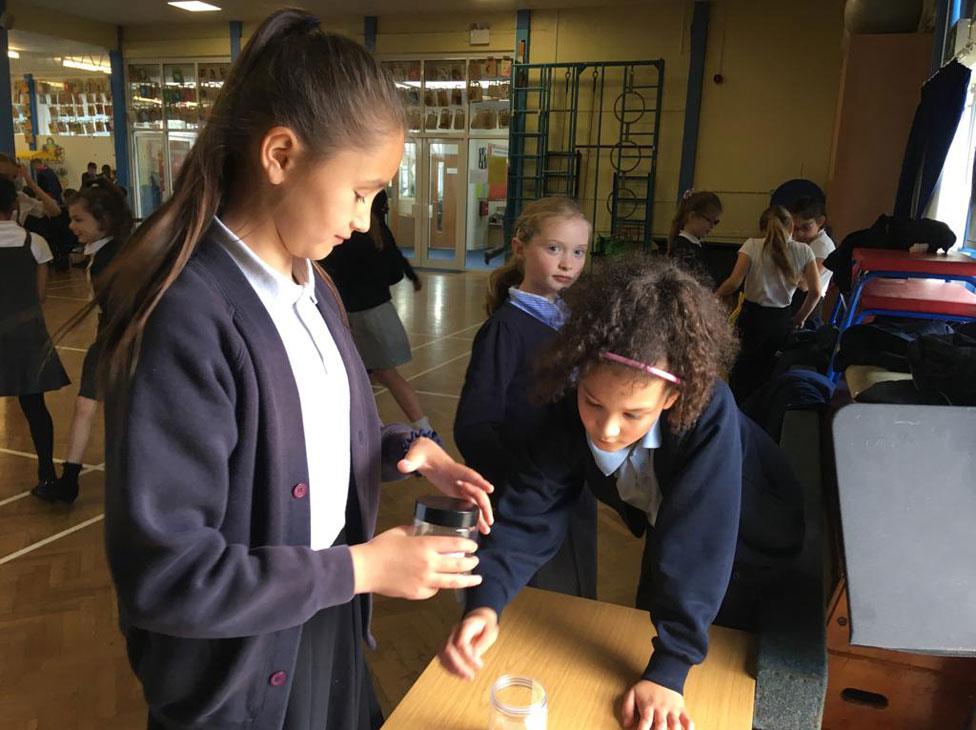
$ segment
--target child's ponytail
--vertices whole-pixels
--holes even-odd
[[[493,271],[489,278],[486,300],[486,312],[489,317],[496,311],[505,304],[509,296],[509,288],[518,286],[522,281],[524,274],[522,259],[513,255],[504,265]]]
[[[790,237],[790,228],[792,220],[789,212],[783,206],[771,206],[762,213],[760,220],[760,229],[764,234],[763,253],[769,253],[778,269],[792,282],[798,280],[799,274],[793,268],[788,256],[788,241]]]

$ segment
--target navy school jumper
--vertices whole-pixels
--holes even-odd
[[[479,330],[473,343],[471,357],[455,417],[454,434],[456,444],[468,464],[497,487],[491,499],[497,504],[527,444],[544,426],[548,407],[533,400],[534,385],[533,357],[556,337],[557,331],[508,301],[493,313]],[[596,552],[597,546],[596,501],[588,491],[584,490],[573,509],[566,538],[556,555],[537,572],[529,585],[590,598],[596,598]]]
[[[637,606],[648,610],[657,632],[644,678],[681,693],[690,667],[703,661],[708,649],[708,629],[722,606],[733,574],[744,574],[744,586],[736,600],[746,600],[799,554],[804,530],[801,488],[778,446],[755,424],[740,413],[726,384],[717,380],[711,401],[693,428],[682,436],[673,431],[664,413],[661,423],[662,444],[654,453],[654,469],[663,498],[654,527],[648,525],[646,514],[621,500],[613,476],[605,477],[594,462],[578,412],[576,391],[572,391],[556,407],[499,502],[492,531],[479,550],[477,573],[485,577],[482,584],[467,591],[466,610],[487,606],[500,613],[539,566],[555,553],[565,534],[571,505],[585,484],[599,500],[616,510],[635,537],[646,536]]]
[[[282,342],[266,309],[234,262],[217,244],[224,231],[212,224],[191,260],[156,308],[145,330],[138,367],[126,392],[109,392],[106,401],[106,544],[130,661],[142,684],[151,715],[165,727],[217,730],[275,729],[283,722],[302,625],[322,609],[352,600],[354,577],[349,546],[311,551],[307,459],[299,394]],[[409,428],[381,425],[368,379],[332,291],[320,280],[315,283],[318,306],[336,342],[347,371],[350,391],[351,479],[350,504],[358,504],[346,526],[350,545],[370,539],[375,529],[380,481],[399,478],[396,468]],[[368,601],[362,629],[370,644]]]

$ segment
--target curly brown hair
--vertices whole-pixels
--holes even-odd
[[[572,314],[550,347],[538,358],[536,371],[539,394],[545,400],[559,399],[596,365],[624,368],[601,359],[601,353],[612,352],[648,364],[663,363],[681,379],[680,396],[668,414],[670,424],[677,433],[686,432],[694,425],[711,398],[715,382],[731,365],[739,347],[722,304],[691,274],[668,258],[639,254],[613,259],[601,265],[567,291],[565,298]],[[649,377],[634,369],[634,378]]]

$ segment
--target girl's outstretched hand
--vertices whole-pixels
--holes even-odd
[[[495,488],[474,470],[455,461],[434,441],[425,437],[415,440],[406,455],[396,466],[403,475],[418,472],[439,489],[445,495],[470,501],[480,509],[479,531],[487,535],[493,522],[492,508],[488,496]]]
[[[494,643],[498,635],[498,618],[495,611],[489,608],[478,608],[467,614],[454,628],[444,646],[438,654],[439,661],[446,671],[454,675],[471,681],[483,665],[482,656]]]

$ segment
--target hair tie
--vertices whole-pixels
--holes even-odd
[[[692,196],[694,192],[694,188],[690,188],[686,190],[685,190],[682,196],[682,200],[687,201]]]

